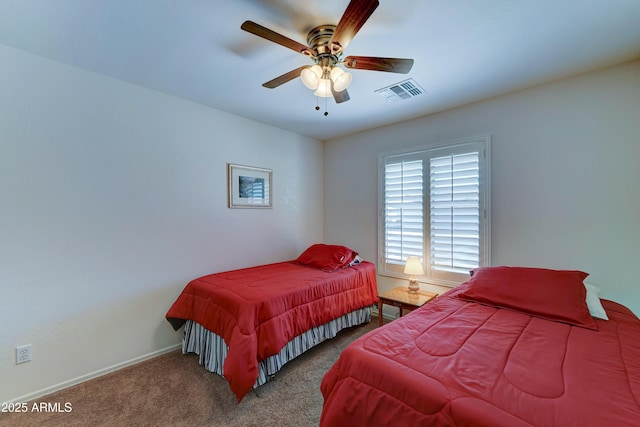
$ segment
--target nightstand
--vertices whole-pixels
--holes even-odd
[[[416,293],[409,293],[407,287],[397,287],[380,295],[379,296],[378,308],[379,324],[381,327],[383,324],[383,305],[386,304],[395,306],[399,308],[400,318],[403,314],[403,310],[411,311],[436,298],[439,294],[423,291],[421,290]]]

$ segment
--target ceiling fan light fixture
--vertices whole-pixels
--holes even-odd
[[[321,79],[320,78],[319,84],[314,94],[315,95],[319,97],[323,97],[327,98],[333,96],[331,89],[331,81],[328,79],[323,79],[325,78]]]
[[[317,64],[305,69],[301,72],[300,76],[303,83],[307,88],[313,90],[317,89],[323,72],[321,67]]]
[[[344,90],[348,87],[352,80],[352,74],[345,71],[338,67],[333,67],[330,74],[330,77],[334,84],[334,89],[336,92],[340,92]]]

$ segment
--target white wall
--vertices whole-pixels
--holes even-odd
[[[164,319],[166,311],[188,280],[211,272],[295,258],[309,244],[322,240],[323,143],[149,90],[0,46],[0,326],[0,402],[32,396],[175,346],[181,338]],[[227,209],[226,162],[273,168],[273,210]],[[15,346],[33,344],[33,362],[15,366]]]
[[[602,297],[622,302],[640,316],[640,281],[637,268],[640,242],[640,61],[504,96],[434,115],[330,141],[325,149],[325,241],[339,241],[358,250],[368,259],[375,260],[377,255],[377,156],[382,152],[486,134],[492,134],[492,265],[522,265],[552,268],[580,269],[590,273],[588,281],[602,288]],[[380,277],[379,288],[385,290],[405,282]]]

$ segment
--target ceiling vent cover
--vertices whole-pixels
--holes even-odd
[[[384,88],[379,89],[375,91],[377,93],[387,100],[394,102],[405,100],[409,99],[422,94],[425,92],[413,79],[408,79]]]

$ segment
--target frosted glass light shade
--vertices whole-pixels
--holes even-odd
[[[322,75],[322,68],[318,65],[313,65],[312,67],[306,68],[302,70],[300,76],[303,83],[306,87],[312,90],[317,89],[321,79]]]
[[[408,256],[406,263],[404,273],[414,276],[419,276],[424,275],[424,271],[422,263],[419,257],[415,256]]]
[[[333,96],[331,90],[331,81],[328,79],[320,79],[319,84],[316,91],[315,90],[314,95],[321,97],[331,97]]]
[[[334,89],[336,92],[340,92],[346,89],[352,81],[352,77],[351,73],[346,72],[339,67],[335,67],[331,69],[330,77],[334,84]]]

